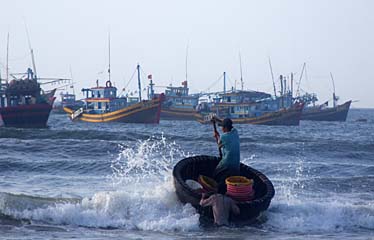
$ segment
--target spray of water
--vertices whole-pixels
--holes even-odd
[[[107,192],[97,192],[90,198],[84,198],[79,202],[59,203],[44,205],[33,204],[34,207],[16,208],[9,207],[0,209],[0,211],[18,219],[28,219],[49,224],[67,225],[93,227],[115,227],[129,229],[160,231],[191,231],[199,229],[199,216],[191,205],[184,205],[179,202],[176,196],[173,184],[171,171],[174,163],[187,155],[177,144],[168,142],[166,138],[162,137],[152,137],[145,141],[140,141],[133,146],[121,145],[121,150],[111,164],[113,171],[111,178],[114,190]],[[25,201],[23,196],[17,196],[11,201],[16,201],[20,204]]]
[[[187,157],[191,154],[185,152],[174,142],[170,142],[162,135],[159,137],[153,136],[144,141],[139,141],[133,146],[128,146],[123,144],[119,145],[120,152],[116,158],[111,162],[111,166],[113,173],[111,177],[114,186],[118,186],[126,184],[137,183],[147,180],[151,180],[158,183],[167,181],[171,176],[171,171],[174,164],[176,162],[183,158]]]

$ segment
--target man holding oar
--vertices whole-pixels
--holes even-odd
[[[218,192],[222,194],[226,193],[226,188],[225,179],[230,176],[235,176],[240,175],[240,142],[238,132],[232,125],[232,120],[228,118],[222,120],[214,116],[212,120],[214,127],[214,135],[216,139],[217,143],[219,147],[220,155],[221,159],[216,168],[214,172],[214,177],[218,184]],[[223,127],[222,128],[223,133],[221,137],[214,124],[218,121],[218,125]]]

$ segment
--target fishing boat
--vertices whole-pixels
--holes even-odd
[[[80,100],[76,100],[76,95],[73,93],[65,92],[61,92],[60,95],[60,101],[54,104],[52,112],[55,113],[61,114],[61,113],[65,114],[64,107],[67,107],[72,110],[75,111],[84,106],[84,102]]]
[[[219,157],[209,156],[194,156],[183,159],[176,164],[173,169],[173,176],[176,193],[179,200],[183,203],[188,203],[195,207],[200,214],[209,218],[213,218],[212,207],[201,207],[199,203],[202,197],[201,192],[193,189],[185,182],[188,180],[198,181],[200,175],[211,177],[219,161]],[[255,197],[251,200],[238,202],[238,206],[240,210],[240,215],[233,215],[231,220],[236,223],[251,223],[264,211],[268,208],[275,193],[275,192],[272,182],[261,172],[242,163],[240,164],[240,174],[245,177],[254,181],[253,187],[255,192]]]
[[[316,101],[319,101],[315,94],[311,94],[307,93],[299,97],[298,101],[303,101],[305,104],[301,117],[301,120],[322,121],[335,121],[342,122],[346,121],[347,117],[352,101],[350,100],[342,104],[338,105],[339,97],[335,93],[335,88],[334,79],[332,73],[330,73],[331,78],[333,86],[332,102],[333,106],[329,108],[329,100],[320,105],[316,105]]]
[[[4,127],[32,128],[42,128],[47,126],[47,122],[50,114],[55,97],[54,98],[55,89],[48,92],[42,90],[32,69],[28,68],[26,78],[15,78],[9,82],[7,81],[4,83],[0,82],[0,113]]]
[[[226,117],[230,118],[234,124],[245,124],[268,125],[276,125],[291,126],[295,126],[299,125],[300,121],[301,114],[303,109],[303,104],[297,104],[292,107],[287,109],[281,109],[277,111],[264,112],[258,116],[245,116],[238,118],[233,118],[229,116],[231,115],[226,115]],[[218,116],[214,114],[205,114],[207,115],[200,114],[196,114],[196,120],[203,124],[207,124],[211,123],[211,119],[213,115]]]
[[[117,88],[113,85],[109,79],[104,86],[99,86],[99,82],[97,81],[97,86],[90,88],[81,89],[86,96],[84,100],[84,107],[75,110],[67,106],[63,108],[65,112],[69,114],[71,120],[77,120],[94,123],[105,122],[143,123],[149,123],[158,124],[160,120],[161,105],[164,99],[164,95],[161,94],[157,97],[149,96],[149,100],[142,100],[140,82],[140,65],[137,66],[138,73],[139,97],[123,96],[121,97],[117,96]],[[153,85],[151,81],[150,87],[153,94]]]
[[[199,94],[189,94],[189,89],[187,83],[187,81],[183,81],[181,87],[174,87],[170,86],[166,87],[165,94],[165,100],[162,105],[161,110],[161,119],[168,120],[195,120],[195,114],[197,113],[196,109],[198,105],[199,98]]]
[[[352,101],[351,100],[339,105],[335,105],[332,107],[327,107],[326,103],[321,105],[310,107],[306,107],[302,112],[301,116],[301,120],[322,121],[338,121],[342,122],[346,121],[347,117]]]
[[[210,113],[195,113],[196,120],[202,124],[209,123],[213,115],[219,118],[231,118],[234,124],[249,124],[272,125],[284,125],[288,126],[299,125],[303,104],[298,103],[292,105],[292,99],[291,95],[285,94],[274,98],[269,94],[263,92],[251,91],[232,90],[232,91],[226,93],[220,94],[210,108]]]

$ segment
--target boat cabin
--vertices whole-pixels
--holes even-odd
[[[117,88],[113,86],[110,81],[107,81],[105,87],[99,86],[87,89],[82,89],[82,91],[86,96],[85,103],[86,101],[85,112],[91,113],[95,113],[99,114],[109,112],[115,111],[130,105],[139,102],[125,97],[117,98]]]
[[[75,103],[76,99],[75,94],[69,94],[67,91],[66,93],[62,93],[60,94],[61,98],[61,103],[64,105],[71,105]]]
[[[4,84],[1,80],[0,83],[0,107],[16,106],[23,105],[28,105],[38,103],[46,102],[47,101],[42,97],[40,85],[37,81],[37,79],[32,70],[28,67],[27,74],[26,78],[13,79],[8,84],[7,80]]]
[[[258,104],[258,101],[268,98],[271,98],[271,95],[263,92],[253,91],[243,91],[233,90],[226,93],[219,94],[219,96],[215,98],[213,102],[212,111],[216,113],[218,116],[225,117],[237,118],[252,117],[256,117],[262,115],[265,107],[260,105],[262,104]]]
[[[182,81],[182,86],[178,87],[174,87],[170,86],[166,88],[165,93],[165,99],[164,106],[167,107],[171,108],[188,109],[195,109],[198,104],[199,99],[199,95],[189,95],[189,89],[187,85],[187,81]]]

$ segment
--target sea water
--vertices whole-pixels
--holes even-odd
[[[87,239],[189,239],[193,238],[206,239],[374,239],[374,110],[351,109],[347,122],[312,122],[306,121],[295,127],[275,126],[237,125],[241,142],[241,161],[263,172],[273,182],[276,193],[268,210],[251,226],[231,228],[202,227],[199,223],[199,215],[192,206],[181,204],[176,197],[172,175],[173,166],[181,159],[195,155],[218,155],[211,125],[204,125],[191,121],[163,121],[158,125],[112,123],[94,124],[70,121],[66,115],[51,114],[47,129],[32,129],[0,128],[0,239],[64,239],[68,238]],[[356,121],[365,117],[366,122]]]

